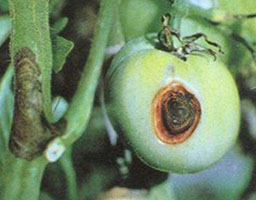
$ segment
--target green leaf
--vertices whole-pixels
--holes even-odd
[[[61,14],[62,9],[64,8],[67,3],[67,0],[50,0],[49,2],[49,6],[50,14],[52,18],[56,18],[60,16]]]
[[[9,66],[7,70],[2,78],[0,82],[0,110],[1,108],[0,117],[0,162],[4,161],[3,160],[4,155],[6,152],[8,148],[8,143],[9,135],[11,127],[13,113],[14,103],[14,96],[11,90],[11,85],[13,74],[13,67]]]
[[[51,35],[54,36],[60,33],[65,28],[68,23],[68,18],[66,17],[62,17],[64,18],[59,19],[53,26],[51,29]]]
[[[10,18],[7,16],[1,16],[0,19],[0,28],[1,26],[0,31],[0,47],[3,44],[9,35],[11,28]]]
[[[50,195],[44,192],[43,191],[40,195],[39,200],[54,200]]]
[[[65,39],[65,38],[58,36],[57,37],[53,39],[52,44],[53,42],[53,69],[55,73],[58,73],[62,68],[65,62],[67,56],[73,48],[74,46],[73,42],[70,41]]]

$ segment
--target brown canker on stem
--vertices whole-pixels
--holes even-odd
[[[31,160],[40,155],[41,152],[45,149],[48,142],[57,136],[61,134],[60,130],[63,123],[59,123],[55,125],[50,125],[44,117],[43,110],[42,82],[42,76],[40,68],[36,61],[36,57],[34,53],[28,48],[24,47],[16,54],[14,62],[15,72],[15,99],[14,114],[9,145],[11,152],[16,156],[27,160]]]
[[[173,145],[174,144],[178,144],[183,142],[190,137],[196,128],[200,120],[201,114],[201,107],[199,102],[195,96],[185,88],[183,84],[175,81],[173,81],[159,90],[155,96],[152,106],[153,112],[153,122],[156,135],[161,141],[167,144]]]

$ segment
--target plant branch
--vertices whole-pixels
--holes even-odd
[[[38,78],[42,84],[43,108],[45,116],[51,122],[51,98],[50,91],[52,64],[52,57],[50,36],[49,32],[48,11],[48,0],[9,0],[9,8],[12,26],[11,34],[10,51],[13,66],[17,59],[18,53],[25,48],[30,50],[33,54],[35,58],[36,65],[38,65],[41,72],[40,76]],[[30,162],[19,158],[17,158],[10,153],[6,144],[6,151],[1,158],[0,175],[1,184],[0,191],[0,200],[7,200],[17,199],[22,200],[35,200],[39,198],[41,180],[47,162],[45,158],[41,157]],[[34,65],[29,61],[27,62],[30,55],[27,55],[28,58],[23,66]],[[9,131],[11,120],[10,119],[7,127]],[[7,117],[12,116],[12,109],[10,112]],[[6,139],[7,141],[10,135],[6,135]],[[3,129],[0,134],[4,134]]]
[[[77,186],[76,181],[76,175],[75,170],[73,166],[72,159],[72,152],[71,148],[68,148],[60,160],[60,164],[64,172],[66,181],[67,189],[67,193],[68,199],[77,200],[78,198]]]
[[[65,116],[68,124],[65,135],[62,138],[65,146],[69,146],[80,137],[85,130],[87,126],[91,113],[93,105],[95,93],[98,81],[100,76],[103,63],[104,59],[104,52],[107,45],[109,35],[112,23],[113,14],[115,5],[117,4],[116,0],[102,0],[101,3],[98,20],[95,31],[94,32],[94,36],[88,59],[85,67],[75,95],[74,96],[67,112]]]

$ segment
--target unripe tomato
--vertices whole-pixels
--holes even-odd
[[[203,9],[192,4],[189,0],[181,1],[177,5],[177,1],[173,6],[166,0],[123,0],[120,5],[119,9],[121,26],[124,34],[125,39],[128,41],[135,38],[143,36],[148,33],[153,32],[158,33],[162,28],[161,20],[161,16],[169,12],[172,16],[172,21],[179,21],[179,23],[174,26],[170,24],[170,28],[177,28],[180,33],[182,37],[189,36],[198,33],[203,33],[207,35],[209,40],[215,42],[221,46],[224,54],[219,57],[225,64],[232,63],[231,53],[230,52],[235,49],[240,56],[241,59],[247,50],[240,44],[238,49],[236,45],[231,39],[229,32],[226,32],[219,27],[212,24],[205,20],[209,15],[214,12],[214,8],[210,9],[206,12],[199,12]],[[203,39],[199,39],[197,43],[208,46]],[[237,60],[235,63],[239,63]],[[232,69],[238,69],[237,67]],[[206,16],[204,18],[204,13]],[[197,13],[197,9],[198,11],[198,16]]]
[[[229,13],[234,15],[243,14],[248,14],[255,13],[256,5],[254,0],[246,0],[246,2],[243,0],[237,0],[234,2],[235,1],[225,0],[217,0],[217,7],[218,9],[222,9]]]
[[[212,57],[207,58],[200,55],[190,55],[186,62],[169,53],[155,49],[153,41],[149,38],[142,37],[128,43],[116,56],[106,77],[105,86],[106,101],[113,107],[114,111],[108,114],[114,124],[117,124],[117,131],[127,142],[134,151],[145,163],[154,168],[165,172],[188,173],[203,170],[217,161],[228,151],[235,142],[238,134],[240,116],[239,97],[235,82],[225,66],[220,61],[213,61]]]
[[[163,0],[123,0],[120,5],[119,12],[120,10],[120,19],[126,40],[130,40],[146,34],[146,33],[153,32],[157,32],[161,27],[161,22],[160,20],[162,15],[170,11],[170,3],[167,2],[169,1]]]

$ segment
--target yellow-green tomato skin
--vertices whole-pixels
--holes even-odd
[[[111,116],[112,120],[117,123],[121,130],[121,134],[125,137],[129,145],[144,162],[150,166],[161,171],[180,173],[193,173],[205,169],[217,161],[232,147],[236,140],[238,134],[240,117],[240,112],[239,95],[234,80],[224,65],[217,61],[213,61],[212,57],[207,58],[200,56],[189,56],[187,61],[185,62],[169,53],[154,49],[148,49],[136,53],[122,62],[108,80],[107,99],[115,110]],[[152,113],[152,103],[156,94],[160,89],[174,81],[179,82],[198,99],[201,107],[201,117],[197,126],[192,135],[182,142],[177,144],[167,144],[159,140],[155,132]]]
[[[161,20],[160,20],[162,15],[170,11],[171,6],[170,5],[167,0],[123,0],[120,5],[119,9],[120,13],[120,18],[126,41],[130,40],[146,34],[146,33],[159,31],[161,28]]]

